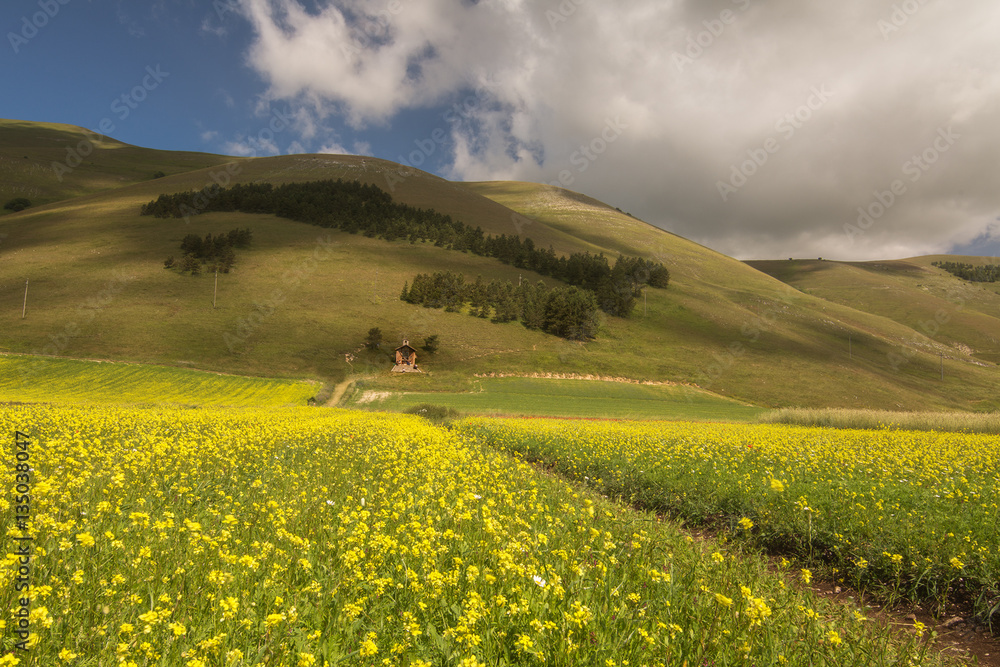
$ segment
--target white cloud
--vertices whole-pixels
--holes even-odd
[[[627,4],[577,0],[482,0],[478,3],[449,0],[329,0],[308,11],[295,0],[242,0],[256,36],[247,60],[269,83],[268,100],[286,99],[313,119],[336,113],[356,127],[384,126],[409,109],[450,104],[471,94],[474,103],[448,124],[452,176],[471,179],[507,178],[554,182],[608,201],[649,221],[739,257],[817,256],[859,259],[937,252],[983,233],[1000,206],[996,165],[1000,156],[1000,73],[1000,6],[991,0],[968,0],[959,11],[944,2],[873,4],[865,0],[780,2],[756,0],[635,0]],[[869,209],[898,181],[902,184],[885,212],[861,229],[858,208]],[[916,164],[949,129],[958,137],[925,168]]]
[[[220,97],[227,108],[232,109],[236,107],[235,101],[231,93],[227,90],[223,88],[218,88],[215,94]]]
[[[261,157],[279,155],[281,151],[274,139],[260,136],[254,137],[240,137],[238,140],[226,142],[223,148],[224,154],[245,157]]]
[[[340,144],[335,142],[332,142],[321,147],[317,152],[321,154],[346,155],[354,154],[352,152]]]

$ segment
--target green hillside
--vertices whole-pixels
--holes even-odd
[[[925,334],[935,342],[938,352],[950,358],[965,358],[969,355],[988,364],[1000,363],[1000,284],[968,282],[934,266],[935,262],[952,261],[978,265],[995,264],[995,258],[942,256],[925,256],[896,261],[864,262],[853,263],[812,260],[757,261],[747,263],[804,292],[861,310],[886,317]]]
[[[230,162],[233,158],[202,153],[162,151],[133,146],[76,126],[0,119],[0,207],[11,199],[23,197],[38,205],[108,190],[152,179],[159,171],[168,175]],[[0,215],[9,213],[0,208]]]
[[[395,391],[405,381],[416,391],[471,391],[475,373],[533,374],[539,372],[620,377],[691,384],[732,399],[764,406],[822,406],[899,409],[996,409],[996,367],[956,347],[945,359],[945,381],[939,380],[939,340],[916,332],[905,321],[799,291],[750,266],[635,219],[595,200],[551,186],[522,183],[454,183],[382,160],[352,156],[300,155],[243,160],[204,155],[209,168],[182,171],[179,154],[147,150],[117,165],[138,175],[132,183],[40,206],[0,218],[0,351],[155,363],[258,376],[314,379],[328,383],[361,376]],[[596,341],[570,342],[512,323],[499,325],[461,313],[446,313],[401,302],[397,295],[414,274],[445,270],[491,279],[557,282],[494,260],[420,243],[388,242],[263,215],[213,212],[186,220],[141,217],[139,207],[161,194],[201,188],[212,182],[299,182],[333,178],[355,179],[381,186],[403,203],[436,209],[491,234],[518,234],[563,254],[580,251],[630,254],[664,262],[673,274],[669,289],[650,289],[629,319],[606,317]],[[186,276],[162,267],[186,234],[220,234],[238,226],[253,229],[252,247],[238,251],[234,272],[219,276],[217,306],[213,308],[214,276]],[[392,344],[439,334],[441,351],[420,361],[427,373],[419,377],[389,378],[387,357],[363,352],[364,333],[377,325]],[[48,126],[9,126],[0,137],[0,155],[6,155]],[[919,349],[901,366],[889,362],[900,349]],[[154,180],[138,178],[158,166],[169,175]],[[21,319],[26,279],[29,285],[26,318]],[[93,167],[102,174],[113,173],[107,164]]]

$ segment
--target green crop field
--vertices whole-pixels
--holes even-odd
[[[734,421],[750,420],[763,413],[764,409],[746,405],[693,388],[673,386],[654,386],[604,381],[522,378],[484,378],[471,381],[473,390],[461,393],[440,391],[426,392],[394,392],[368,388],[371,384],[360,382],[347,402],[347,406],[381,410],[401,411],[423,404],[441,405],[466,414],[524,415],[625,419],[677,419]]]
[[[0,355],[0,402],[108,403],[149,404],[215,405],[255,407],[303,405],[318,392],[317,384],[302,381],[233,376],[169,367],[24,356]]]

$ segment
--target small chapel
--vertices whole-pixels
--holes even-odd
[[[405,373],[414,372],[421,372],[416,362],[416,349],[409,345],[409,341],[404,339],[403,345],[395,349],[395,364],[391,372]]]

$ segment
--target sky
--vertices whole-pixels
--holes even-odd
[[[0,117],[80,125],[125,142],[152,148],[254,156],[296,153],[353,153],[393,160],[455,180],[520,180],[555,184],[599,199],[649,222],[736,258],[890,259],[937,253],[1000,255],[1000,4],[993,0],[388,0],[5,0],[0,11]]]

